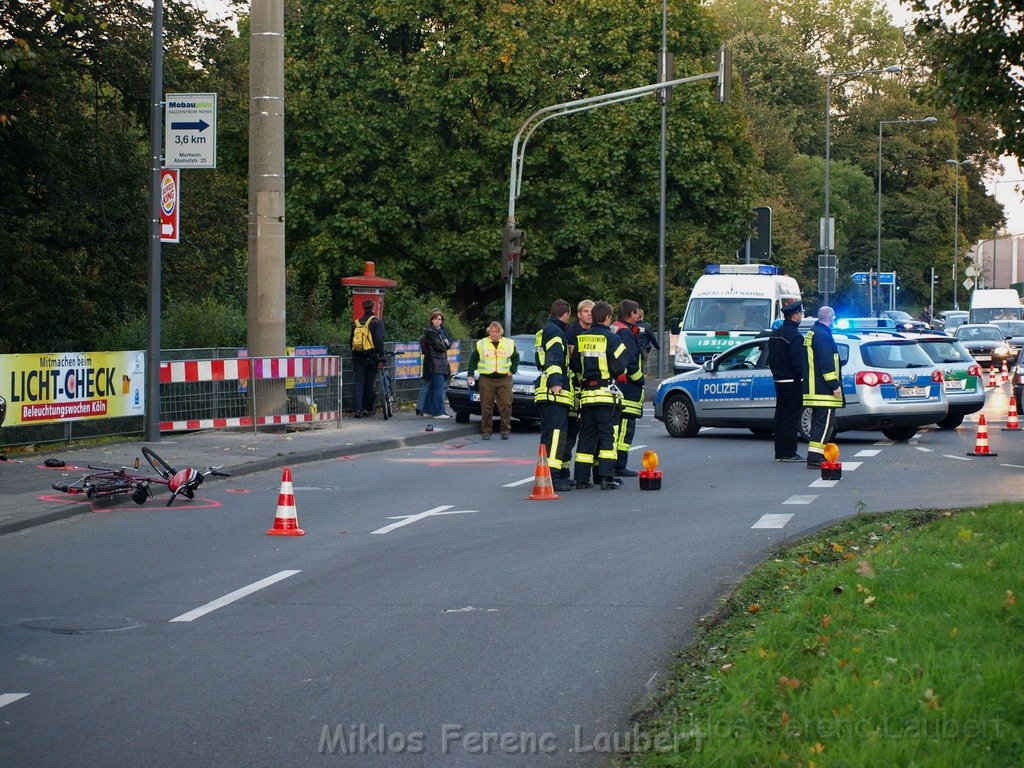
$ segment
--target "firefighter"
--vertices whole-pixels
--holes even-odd
[[[568,354],[570,359],[576,346],[576,340],[580,333],[588,331],[593,323],[591,314],[595,301],[588,299],[584,299],[577,304],[576,319],[569,326],[566,333],[568,344]],[[580,429],[580,390],[576,372],[570,369],[570,374],[573,378],[574,390],[574,401],[569,410],[568,418],[567,457],[571,456],[577,442]]]
[[[617,457],[615,445],[615,413],[621,402],[621,395],[615,385],[616,379],[625,372],[628,355],[626,345],[608,326],[612,309],[607,302],[599,301],[592,308],[592,325],[590,329],[579,334],[571,360],[572,368],[579,374],[580,390],[581,426],[574,470],[577,489],[594,487],[590,480],[595,464],[602,491],[619,488],[613,477]]]
[[[812,408],[811,428],[807,456],[807,468],[819,469],[824,457],[824,444],[835,428],[834,410],[844,406],[841,365],[837,347],[832,336],[831,326],[836,314],[831,307],[823,306],[818,311],[817,320],[805,336],[804,342],[807,358],[807,370],[803,388],[803,405]]]
[[[642,417],[644,396],[644,376],[642,368],[642,349],[640,338],[643,334],[643,330],[638,323],[640,312],[638,303],[631,300],[623,300],[617,308],[618,320],[610,326],[627,347],[626,370],[617,378],[617,385],[622,394],[622,406],[616,430],[616,445],[617,457],[615,467],[615,478],[636,477],[638,472],[627,467],[628,455],[635,432],[636,419]]]
[[[555,491],[570,491],[573,487],[569,471],[568,417],[570,408],[574,402],[574,389],[568,366],[569,359],[566,333],[570,312],[570,305],[564,299],[558,299],[551,305],[550,316],[542,329],[537,332],[535,342],[538,367],[541,373],[534,400],[539,406],[541,421],[541,443],[545,446],[552,477],[552,486]]]

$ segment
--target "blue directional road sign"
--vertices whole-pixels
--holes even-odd
[[[868,281],[868,272],[856,272],[851,275],[852,281],[857,284],[866,284]]]
[[[895,272],[882,272],[878,274],[878,285],[891,285],[895,283]]]

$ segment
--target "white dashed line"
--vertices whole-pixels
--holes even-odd
[[[1024,466],[1020,465],[1008,464],[1002,464],[1000,465],[1005,467],[1012,468],[1019,468],[1024,469]]]
[[[835,486],[840,480],[827,480],[819,478],[810,483],[809,487],[816,488],[831,488]]]
[[[781,529],[795,516],[791,513],[784,513],[780,514],[764,514],[755,524],[750,527],[753,529]]]
[[[881,453],[881,449],[864,449],[855,454],[855,456],[860,457],[872,457],[876,456]]]
[[[285,570],[237,590],[191,611],[169,620],[171,622],[190,622],[204,615],[227,605],[277,582],[301,572],[300,570]]]
[[[812,503],[817,497],[816,495],[795,495],[782,502],[783,505],[807,505]]]
[[[510,488],[526,484],[534,481],[536,476],[531,476],[524,479],[516,481],[504,485],[501,487]]]
[[[955,460],[966,461],[968,462],[973,460],[971,458],[953,455],[944,455],[945,458],[950,458]]]
[[[843,471],[853,471],[857,469],[862,466],[863,462],[850,461],[852,462],[843,462],[841,463]]]
[[[888,440],[880,440],[873,443],[873,445],[882,446],[890,446],[894,444],[894,441]]]
[[[28,696],[28,693],[7,693],[3,694],[0,694],[0,708]]]
[[[915,446],[915,449],[922,452],[933,452],[932,449],[920,446]]]

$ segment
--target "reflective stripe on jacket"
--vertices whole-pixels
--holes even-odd
[[[623,415],[638,417],[642,416],[644,396],[644,376],[642,368],[641,347],[639,341],[641,330],[638,326],[619,320],[612,324],[611,328],[626,347],[625,372],[618,377],[618,387],[622,393]]]
[[[550,402],[572,407],[575,399],[572,380],[568,368],[569,363],[567,350],[566,325],[556,318],[550,317],[544,327],[536,333],[535,343],[538,368],[541,373],[537,386],[534,399],[537,403]],[[558,394],[551,392],[551,387],[562,387]]]
[[[489,337],[477,340],[476,347],[479,358],[479,363],[475,372],[480,375],[489,375],[493,374],[506,375],[511,374],[512,358],[515,352],[515,346],[511,339],[502,336],[496,346]]]
[[[573,369],[579,372],[581,393],[580,400],[581,408],[590,405],[609,404],[613,405],[621,402],[621,393],[611,387],[618,376],[625,372],[627,360],[627,349],[621,339],[610,330],[608,326],[594,323],[590,329],[578,335],[576,349],[572,359]]]
[[[840,408],[845,404],[841,391],[839,397],[833,396],[833,390],[842,388],[841,365],[838,350],[828,327],[817,321],[804,337],[804,345],[807,355],[807,373],[804,383],[803,405],[813,407]]]

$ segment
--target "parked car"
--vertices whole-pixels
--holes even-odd
[[[1024,346],[1024,321],[1008,320],[994,321],[990,323],[1000,328],[1013,353],[1019,353]]]
[[[894,321],[897,330],[915,333],[923,333],[932,331],[930,326],[923,321],[915,319],[908,312],[897,310],[885,310],[880,314]]]
[[[879,430],[890,440],[909,440],[922,426],[946,419],[948,404],[943,389],[943,375],[917,341],[891,332],[836,331],[834,335],[843,367],[843,389],[846,405],[836,413],[836,431]],[[656,418],[664,423],[669,434],[674,437],[694,437],[705,426],[745,428],[756,434],[770,434],[774,427],[775,390],[766,357],[767,338],[761,337],[742,344],[705,363],[701,369],[667,378],[660,386],[654,401]],[[801,416],[800,433],[802,439],[809,439],[811,408],[805,408]]]
[[[937,423],[939,427],[945,429],[954,429],[962,423],[965,416],[981,410],[985,404],[986,395],[985,382],[981,368],[961,342],[957,339],[942,335],[929,335],[914,336],[920,345],[942,372],[943,376],[943,387],[948,403],[948,415]]]
[[[536,388],[540,375],[537,365],[535,346],[535,335],[522,334],[511,337],[520,356],[520,361],[516,373],[513,378],[513,395],[512,418],[523,421],[539,421],[539,411],[534,399]],[[466,371],[462,371],[451,377],[446,388],[446,397],[458,423],[468,423],[471,415],[481,415],[479,388],[478,381],[471,390],[468,384]],[[464,350],[464,354],[470,355],[472,350]],[[497,407],[493,413],[497,417]]]
[[[936,330],[942,330],[948,333],[952,333],[955,329],[967,321],[969,317],[969,312],[965,310],[947,310],[938,313],[932,321],[932,327]]]
[[[990,322],[981,324],[964,324],[955,330],[955,338],[960,340],[976,361],[984,367],[995,365],[998,369],[1004,362],[1009,363],[1014,358],[1010,346],[1005,339],[1000,328]]]
[[[1018,357],[1011,378],[1013,393],[1016,400],[1017,409],[1019,414],[1021,406],[1022,395],[1024,395],[1024,351],[1022,351]]]

